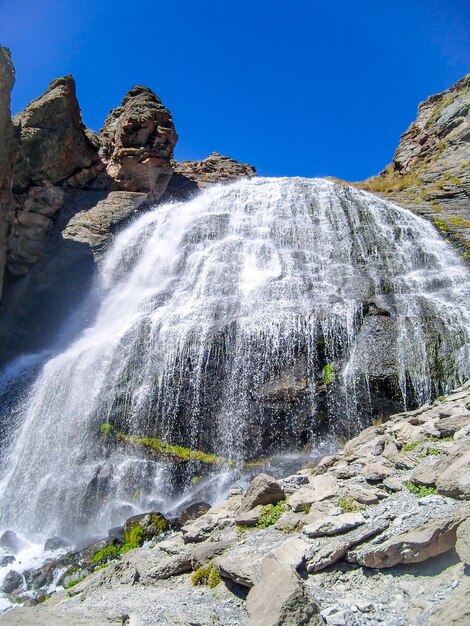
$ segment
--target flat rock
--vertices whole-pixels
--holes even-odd
[[[444,418],[436,422],[436,427],[439,432],[441,437],[446,437],[453,436],[455,432],[460,430],[460,429],[468,426],[470,422],[470,414],[468,413],[460,414]]]
[[[429,626],[468,626],[470,623],[470,577],[466,576],[460,580],[459,584],[455,589],[451,590],[449,594],[431,613],[428,623]]]
[[[310,506],[314,503],[331,498],[337,495],[338,491],[338,483],[336,477],[327,474],[323,474],[310,479],[308,486],[302,487],[290,497],[288,503],[295,512],[301,511]]]
[[[370,544],[356,550],[351,554],[351,558],[362,565],[373,568],[389,568],[401,563],[418,563],[448,551],[455,545],[457,527],[460,521],[452,516],[447,518],[433,519],[423,525],[389,538],[378,545]]]
[[[326,540],[320,540],[309,549],[306,554],[306,568],[309,573],[315,573],[344,558],[350,548],[386,530],[389,524],[387,520],[375,520],[357,528],[343,535]]]
[[[321,518],[314,522],[303,527],[303,533],[309,537],[315,537],[336,535],[350,530],[365,523],[364,517],[359,513],[344,513],[336,516],[328,516]]]

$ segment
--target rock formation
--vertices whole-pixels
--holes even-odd
[[[470,73],[444,92],[431,96],[419,106],[417,118],[402,136],[390,165],[379,175],[357,185],[372,192],[376,192],[432,221],[443,235],[448,237],[460,247],[463,257],[470,259]]]
[[[204,184],[254,174],[254,168],[242,165],[226,157],[214,155],[201,162],[177,164],[172,157],[177,138],[171,115],[151,89],[136,85],[125,95],[121,104],[110,112],[100,133],[96,134],[84,126],[72,75],[53,80],[45,92],[11,120],[10,95],[14,80],[14,70],[8,50],[0,47],[0,294],[5,281],[3,275],[6,264],[6,292],[0,311],[2,350],[0,360],[7,360],[19,351],[39,348],[53,336],[57,327],[80,299],[93,277],[95,263],[112,235],[140,210],[163,198],[170,178],[173,184],[164,198],[175,198]]]
[[[172,172],[170,161],[177,138],[171,114],[162,104],[158,97],[148,87],[136,86],[126,94],[121,105],[112,111],[106,119],[99,138],[101,155],[106,164],[107,173],[113,181],[111,185],[113,189],[148,193],[150,199],[157,200],[163,195]]]
[[[167,193],[167,198],[184,199],[208,185],[220,182],[229,182],[244,177],[251,177],[256,175],[256,170],[252,165],[240,163],[237,161],[221,154],[215,152],[200,161],[184,161],[179,163],[173,162],[173,174],[168,184]]]
[[[215,625],[279,626],[291,624],[369,626],[373,624],[448,624],[458,626],[468,623],[470,498],[470,382],[447,396],[418,409],[393,416],[390,421],[367,428],[335,453],[317,460],[292,475],[277,480],[267,474],[256,475],[246,491],[235,485],[226,499],[210,508],[192,505],[189,518],[184,511],[170,522],[154,511],[128,519],[123,527],[112,528],[106,536],[86,548],[51,557],[41,568],[19,573],[15,568],[16,537],[11,532],[5,542],[10,570],[1,588],[15,601],[26,601],[30,608],[14,608],[0,617],[0,624],[131,623],[152,620],[161,624],[200,623]],[[137,529],[139,540],[133,545],[130,530]],[[151,543],[139,547],[144,538]]]
[[[6,252],[7,220],[12,209],[13,200],[12,195],[12,176],[16,145],[10,111],[10,95],[14,82],[15,74],[9,51],[5,48],[0,48],[0,299],[2,294],[4,271],[6,259]]]

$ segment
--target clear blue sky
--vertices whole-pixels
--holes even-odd
[[[98,131],[108,111],[119,103],[127,89],[136,83],[150,86],[172,112],[180,138],[175,155],[179,159],[200,159],[215,150],[254,164],[261,175],[334,175],[351,180],[359,180],[377,172],[390,161],[400,135],[415,117],[418,103],[431,94],[442,91],[470,70],[470,2],[466,0],[265,0],[165,0],[111,0],[0,0],[0,43],[11,48],[18,75],[12,98],[15,113],[43,91],[52,78],[69,73],[74,75],[85,124]]]

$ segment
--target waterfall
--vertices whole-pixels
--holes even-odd
[[[1,422],[9,433],[2,459],[0,525],[27,533],[76,535],[114,525],[133,511],[165,507],[170,494],[181,492],[201,469],[197,462],[175,464],[132,443],[132,436],[158,438],[164,442],[215,453],[234,464],[265,454],[315,447],[323,436],[353,433],[373,417],[385,417],[398,408],[428,401],[469,377],[470,320],[468,275],[465,267],[432,225],[408,211],[362,191],[318,179],[259,178],[211,187],[189,201],[162,205],[141,216],[119,234],[103,259],[92,293],[83,306],[92,321],[71,344],[42,364],[31,381],[2,409]],[[124,437],[110,436],[103,424]]]

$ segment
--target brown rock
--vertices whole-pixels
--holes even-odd
[[[285,499],[285,494],[278,482],[272,477],[263,473],[255,477],[250,484],[242,500],[240,507],[239,512],[250,511],[259,505],[274,504]]]
[[[167,190],[167,197],[172,198],[183,199],[193,194],[202,188],[210,184],[225,182],[230,182],[243,177],[251,177],[256,175],[256,171],[254,167],[250,165],[241,163],[233,159],[215,152],[204,159],[200,161],[184,161],[180,163],[173,162],[173,174],[169,182]]]
[[[170,112],[165,108],[158,97],[149,88],[142,86],[135,86],[125,96],[120,106],[111,111],[106,119],[100,135],[101,148],[100,153],[106,165],[107,174],[114,180],[113,189],[147,193],[152,199],[159,199],[165,191],[172,172],[170,161],[178,138],[174,126]]]
[[[465,500],[470,500],[470,449],[457,458],[440,476],[436,483],[438,493],[448,496]]]
[[[15,192],[23,191],[33,184],[43,184],[47,179],[53,183],[59,183],[79,169],[89,168],[98,158],[96,146],[92,144],[81,119],[81,114],[75,91],[75,82],[72,76],[67,76],[53,80],[44,94],[30,103],[23,112],[19,113],[14,119],[20,130],[20,150],[19,159],[14,171],[14,186]]]
[[[319,614],[319,607],[310,595],[305,584],[295,570],[284,565],[273,559],[266,559],[262,565],[262,574],[260,582],[251,588],[247,598],[248,621],[246,626],[295,626],[302,624],[313,626],[323,624],[323,620]]]

